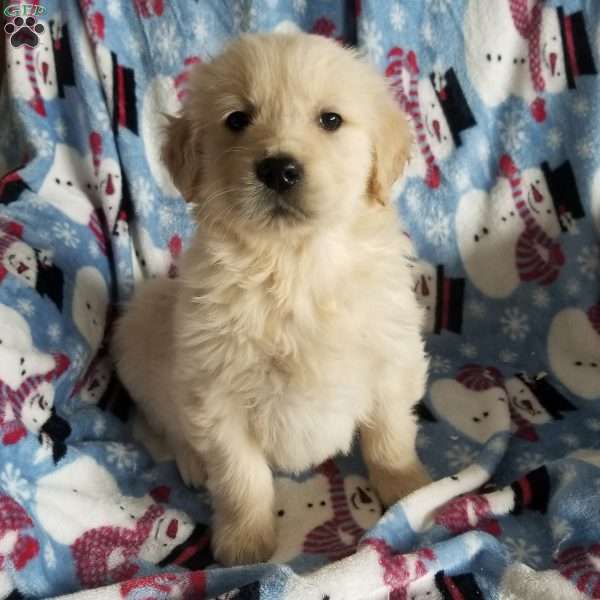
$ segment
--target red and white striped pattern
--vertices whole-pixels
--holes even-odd
[[[47,113],[46,112],[44,103],[37,81],[37,77],[35,71],[35,65],[33,55],[34,49],[24,44],[25,66],[30,84],[33,92],[33,96],[28,102],[35,112],[41,116],[45,117]]]
[[[184,68],[182,72],[175,77],[175,87],[177,94],[177,98],[182,104],[189,92],[188,85],[189,74],[192,67],[197,64],[201,64],[201,59],[197,56],[192,56],[184,59]]]
[[[401,48],[395,47],[389,52],[388,57],[391,61],[386,70],[386,76],[392,81],[391,85],[397,100],[404,111],[412,120],[414,124],[417,144],[426,166],[425,182],[431,188],[439,187],[441,180],[441,175],[428,141],[419,102],[418,86],[419,76],[419,69],[416,55],[412,50],[407,53]],[[404,80],[404,73],[408,74],[408,90],[405,89]]]
[[[583,547],[576,547],[568,549],[560,553],[556,559],[558,565],[558,569],[561,575],[572,582],[577,588],[581,592],[594,599],[600,599],[600,544],[594,544],[587,548]]]
[[[500,160],[500,171],[508,179],[515,206],[525,226],[524,232],[519,236],[516,249],[516,258],[517,268],[521,281],[536,281],[542,285],[548,285],[554,282],[560,274],[560,268],[564,265],[565,259],[559,242],[553,239],[539,226],[531,212],[527,203],[527,197],[522,187],[522,176],[512,159],[507,155],[503,155]]]

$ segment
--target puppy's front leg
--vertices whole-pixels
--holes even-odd
[[[226,421],[211,430],[210,435],[212,442],[203,455],[207,473],[207,486],[211,494],[214,509],[212,546],[215,557],[224,565],[244,564],[265,561],[274,553],[276,540],[275,523],[273,511],[274,493],[272,473],[261,450],[246,430],[245,424]]]
[[[416,451],[417,420],[412,411],[414,404],[421,398],[423,391],[418,378],[414,382],[415,374],[407,371],[394,373],[387,381],[381,379],[375,403],[368,423],[364,424],[360,430],[362,452],[369,472],[369,477],[384,504],[390,506],[409,493],[431,482],[430,478],[418,457]],[[404,382],[413,382],[409,386]]]

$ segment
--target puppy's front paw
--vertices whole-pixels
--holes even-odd
[[[236,520],[230,520],[218,514],[215,514],[212,542],[213,554],[220,563],[226,566],[249,564],[266,561],[274,554],[276,547],[275,521],[272,514],[266,515],[261,518],[250,517],[247,515]]]
[[[186,444],[181,444],[176,447],[175,457],[178,469],[183,480],[186,485],[197,488],[203,486],[206,480],[206,472],[204,463],[201,456],[190,446]]]
[[[423,466],[419,463],[413,463],[413,464],[401,470],[389,470],[377,467],[370,470],[370,479],[376,490],[383,504],[388,507],[412,492],[431,483],[431,479]]]

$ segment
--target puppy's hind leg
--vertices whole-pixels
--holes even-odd
[[[368,422],[360,427],[361,446],[371,481],[385,506],[389,506],[411,492],[430,483],[431,479],[417,456],[416,449],[417,421],[412,412],[413,406],[423,397],[426,365],[424,361],[425,368],[388,369],[380,379],[373,409]]]

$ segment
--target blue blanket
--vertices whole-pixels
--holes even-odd
[[[489,599],[501,597],[600,598],[600,151],[600,4],[591,0],[396,0],[343,2],[339,0],[131,0],[49,0],[6,6],[4,25],[7,67],[1,99],[0,178],[0,598],[44,598],[68,593],[83,598],[117,598],[362,599]],[[419,254],[413,259],[415,291],[426,307],[431,376],[427,396],[415,411],[423,424],[416,444],[435,482],[392,507],[385,515],[366,478],[359,454],[330,461],[303,477],[277,479],[278,549],[270,564],[222,570],[210,554],[210,504],[207,494],[185,488],[172,461],[155,464],[131,434],[132,403],[112,371],[106,345],[114,318],[140,279],[162,275],[176,276],[177,261],[194,227],[159,157],[164,113],[176,112],[185,98],[188,69],[207,60],[240,31],[309,31],[358,45],[389,79],[397,100],[410,117],[416,144],[406,177],[397,185],[396,203]]]

